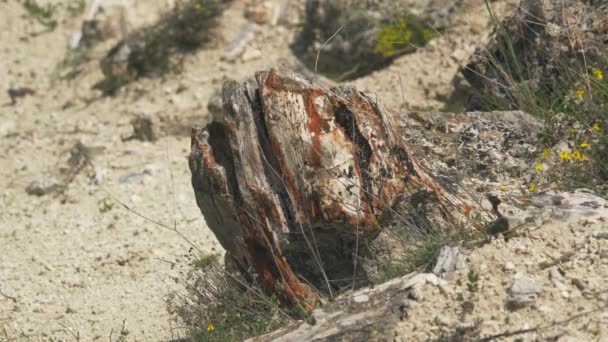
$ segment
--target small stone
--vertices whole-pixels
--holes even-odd
[[[419,302],[423,300],[424,298],[424,297],[420,288],[415,287],[409,292],[408,297],[409,298]]]
[[[435,317],[435,321],[434,319],[436,325],[444,327],[448,327],[452,325],[452,320],[447,317],[448,316],[443,315],[439,315]]]
[[[585,290],[587,286],[584,281],[579,278],[572,278],[571,281],[574,286],[580,291],[581,291]]]
[[[14,121],[5,121],[1,123],[0,124],[0,136],[5,136],[10,133],[16,130],[16,125]]]
[[[97,167],[95,167],[94,172],[93,180],[93,184],[97,186],[101,185],[103,182],[105,172],[106,174],[105,170]]]
[[[508,299],[507,299],[509,307],[514,310],[524,307],[530,304],[535,302],[538,298],[538,286],[535,281],[531,278],[519,274],[515,276],[513,284],[509,290]]]
[[[473,330],[476,326],[477,324],[474,322],[458,322],[456,326],[456,329],[460,331],[469,331]]]
[[[400,317],[401,321],[409,316],[409,311],[413,309],[417,304],[417,302],[413,300],[409,299],[404,299],[398,307],[401,314]]]
[[[608,239],[608,231],[599,231],[597,232],[593,232],[591,236],[597,239]]]
[[[553,313],[553,309],[550,307],[546,305],[541,305],[538,309],[540,312],[546,315],[548,315]]]
[[[504,266],[504,270],[509,271],[511,271],[515,269],[515,267],[514,263],[510,262],[506,262]]]
[[[61,183],[56,179],[52,177],[41,177],[34,180],[26,187],[26,192],[30,195],[42,196],[55,191],[59,190],[61,187]]]
[[[514,248],[514,252],[517,254],[527,254],[527,249],[526,245],[523,241],[519,240],[520,241],[516,241]]]
[[[450,56],[450,57],[453,61],[457,63],[461,63],[465,61],[468,56],[467,57],[467,52],[461,49],[457,49],[453,51],[453,52]]]
[[[352,299],[357,303],[361,303],[369,301],[369,296],[368,296],[364,294],[361,294],[356,296]]]
[[[321,323],[326,320],[327,316],[327,314],[323,309],[319,308],[317,308],[312,311],[307,321],[308,324],[313,325]]]
[[[241,58],[243,62],[247,62],[259,59],[263,57],[263,53],[258,49],[250,47],[248,47],[243,54]]]
[[[563,277],[557,266],[551,266],[553,267],[549,268],[549,278],[553,281],[559,281],[563,280]]]
[[[417,304],[417,302],[413,300],[408,299],[404,299],[400,307],[404,309],[405,310],[410,310],[414,308]]]
[[[458,247],[443,246],[440,250],[436,265],[433,270],[434,274],[440,277],[444,277],[448,274],[452,272],[466,268],[465,256],[462,253]]]

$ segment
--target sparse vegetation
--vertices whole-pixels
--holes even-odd
[[[36,0],[24,0],[22,4],[28,15],[47,28],[48,31],[53,31],[57,25],[57,21],[54,17],[56,10],[56,5],[49,3],[45,6],[42,6],[37,3]]]
[[[405,50],[411,51],[418,47],[423,46],[438,35],[432,28],[415,17],[410,14],[405,17],[398,19],[393,23],[384,26],[380,32],[376,44],[376,51],[381,54],[387,57],[391,57]]]
[[[479,274],[474,271],[475,270],[470,270],[467,275],[467,289],[471,292],[477,292],[479,288]]]
[[[480,100],[480,110],[501,110],[520,109],[538,117],[546,123],[542,139],[546,153],[540,156],[537,165],[553,160],[551,172],[537,168],[540,172],[530,184],[530,191],[534,192],[555,181],[563,188],[593,187],[608,182],[608,135],[606,129],[608,122],[608,78],[604,76],[608,69],[608,51],[604,45],[587,39],[586,43],[577,42],[578,37],[568,37],[572,44],[591,44],[583,47],[566,46],[573,51],[552,57],[547,66],[542,68],[543,74],[537,74],[540,67],[523,64],[521,54],[526,48],[521,45],[529,43],[525,40],[496,20],[488,3],[488,9],[493,18],[497,43],[497,52],[489,57],[490,73],[496,76],[496,89],[488,89],[477,96]],[[558,151],[549,150],[560,141],[567,143]]]
[[[194,51],[212,41],[214,29],[217,23],[217,18],[230,0],[190,0],[177,2],[174,8],[161,16],[159,20],[154,24],[134,32],[114,47],[102,62],[102,68],[107,79],[99,83],[96,87],[110,94],[123,85],[140,77],[158,77],[170,72],[180,72],[184,55]]]
[[[390,1],[377,1],[374,5],[367,2],[352,2],[346,7],[343,1],[320,1],[318,2],[308,2],[306,6],[307,19],[297,39],[292,45],[293,51],[308,68],[337,81],[351,80],[360,77],[389,64],[398,56],[416,51],[438,35],[429,18],[415,15],[404,5]]]
[[[284,309],[285,305],[276,295],[269,295],[253,282],[248,282],[238,274],[232,274],[225,270],[219,254],[210,254],[194,258],[185,278],[185,285],[186,293],[182,295],[174,294],[169,298],[168,303],[170,312],[186,325],[194,342],[219,341],[237,341],[253,336],[267,333],[290,323],[297,319],[302,319],[302,312],[296,308],[289,310]]]
[[[395,223],[385,228],[384,233],[387,238],[372,242],[369,247],[373,252],[367,254],[374,255],[376,259],[366,260],[367,266],[372,269],[370,273],[374,282],[382,282],[414,272],[430,272],[435,264],[441,248],[447,245],[464,245],[468,242],[485,240],[484,232],[461,226],[446,227],[432,224],[414,225],[410,222],[406,222],[402,217],[411,217],[407,211],[402,211]]]

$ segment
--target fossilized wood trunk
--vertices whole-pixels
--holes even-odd
[[[309,310],[320,297],[359,278],[365,279],[363,272],[355,267],[353,254],[366,239],[373,239],[380,231],[382,224],[393,217],[392,209],[399,201],[426,198],[431,204],[427,215],[451,223],[463,222],[472,208],[459,198],[447,192],[419,166],[395,128],[391,114],[371,98],[351,87],[339,87],[330,91],[316,87],[300,76],[283,74],[273,71],[256,73],[256,84],[225,83],[222,90],[224,122],[213,122],[203,129],[193,129],[190,165],[197,202],[209,226],[231,258],[245,274],[254,273],[265,286]]]

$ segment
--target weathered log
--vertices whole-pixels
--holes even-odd
[[[459,223],[465,221],[474,207],[446,190],[421,168],[397,131],[390,113],[368,96],[349,86],[341,86],[330,91],[316,87],[301,76],[283,74],[272,70],[255,74],[257,84],[226,82],[222,90],[224,122],[213,122],[203,129],[193,129],[190,162],[193,186],[198,204],[209,226],[232,259],[246,275],[252,271],[266,287],[309,310],[321,296],[364,276],[354,262],[358,244],[376,237],[384,223],[394,215],[393,207],[402,200],[408,200],[426,208],[422,222]]]
[[[267,334],[246,340],[248,342],[340,341],[366,342],[377,341],[393,341],[398,331],[398,323],[408,317],[410,311],[419,303],[411,298],[413,293],[419,293],[425,286],[445,286],[445,281],[432,274],[419,274],[413,273],[389,281],[373,288],[366,288],[355,291],[350,291],[340,296],[333,302],[323,307],[313,310],[307,321],[277,330]]]

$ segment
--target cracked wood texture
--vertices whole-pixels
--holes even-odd
[[[458,197],[448,192],[421,168],[398,133],[391,114],[373,99],[350,86],[342,86],[329,90],[317,87],[303,77],[271,70],[257,73],[254,84],[230,81],[223,85],[222,94],[224,117],[222,122],[213,122],[203,129],[193,129],[190,166],[197,203],[209,226],[227,252],[227,259],[246,275],[253,275],[268,289],[309,311],[324,297],[345,286],[366,284],[364,271],[353,262],[355,252],[364,253],[356,246],[378,235],[383,224],[392,218],[395,206],[401,201],[424,197],[431,201],[429,216],[440,216],[444,222],[456,223],[465,220],[472,207]]]

